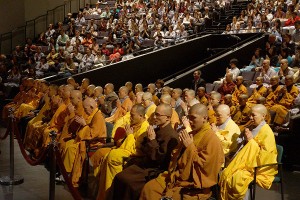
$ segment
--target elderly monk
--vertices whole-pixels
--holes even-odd
[[[152,126],[149,126],[147,130],[147,135],[144,139],[142,143],[141,150],[143,152],[144,156],[136,158],[132,158],[126,166],[131,165],[115,176],[110,192],[107,199],[113,199],[117,200],[121,199],[126,200],[134,200],[139,198],[141,191],[143,187],[150,179],[155,178],[161,172],[167,170],[171,157],[172,150],[176,147],[179,142],[178,134],[172,127],[170,121],[172,113],[174,112],[170,106],[166,104],[160,104],[156,109],[154,116],[154,123],[158,128],[154,130]],[[122,190],[118,189],[122,187]]]
[[[274,124],[281,125],[285,123],[287,121],[285,120],[288,113],[289,109],[291,109],[294,103],[295,98],[298,96],[299,92],[298,88],[293,84],[293,76],[291,75],[287,75],[285,78],[285,86],[281,88],[281,89],[279,92],[276,104],[270,108],[270,110],[276,113],[274,120]]]
[[[88,78],[84,78],[82,81],[81,85],[79,89],[83,95],[84,97],[86,95],[86,91],[88,87],[90,84],[90,80]]]
[[[200,103],[207,106],[208,104],[208,99],[206,97],[206,92],[205,87],[199,87],[197,90],[197,98]]]
[[[235,151],[237,147],[237,143],[236,141],[240,134],[240,130],[237,124],[231,119],[230,114],[230,109],[228,105],[222,104],[217,107],[217,108],[215,112],[217,121],[216,124],[212,124],[212,129],[216,134],[220,140],[222,144],[223,149],[225,156],[225,158],[231,154]]]
[[[233,104],[238,105],[239,101],[238,99],[241,94],[247,94],[248,96],[248,92],[247,89],[243,83],[243,80],[244,82],[243,76],[237,76],[236,81],[236,85],[233,93],[232,94],[232,98]]]
[[[147,119],[149,119],[154,112],[156,108],[156,104],[153,101],[152,94],[149,92],[145,92],[142,97],[142,103],[146,110],[146,114],[145,114]]]
[[[143,92],[143,87],[141,83],[139,83],[135,85],[135,93],[139,92]]]
[[[267,92],[266,101],[266,102],[265,106],[269,109],[274,105],[276,104],[279,93],[282,87],[283,86],[279,85],[279,77],[277,76],[273,76],[272,78],[271,76],[270,82],[271,88],[270,86]]]
[[[184,94],[184,103],[182,100],[181,107],[183,108],[185,115],[188,115],[188,110],[194,105],[199,103],[200,102],[196,99],[195,92],[194,90],[186,90]]]
[[[224,79],[222,84],[218,89],[217,91],[223,96],[227,94],[232,94],[234,92],[236,84],[235,86],[235,83],[233,81],[233,74],[231,73],[226,73],[225,79]]]
[[[85,97],[83,98],[92,97],[93,97],[94,93],[94,88],[95,90],[96,86],[92,84],[90,84],[87,88],[85,93]]]
[[[81,116],[76,116],[74,120],[81,125],[80,129],[76,134],[75,138],[70,140],[66,144],[66,146],[63,158],[64,165],[66,169],[66,172],[71,173],[72,183],[74,187],[78,187],[78,181],[81,176],[83,163],[85,159],[86,155],[86,148],[85,144],[84,139],[92,139],[97,137],[106,138],[106,128],[104,119],[101,113],[98,108],[95,100],[89,97],[83,101],[84,112],[88,115],[87,121]]]
[[[100,102],[102,115],[103,113],[105,117],[107,117],[111,116],[111,112],[116,108],[116,103],[118,99],[118,95],[114,92],[114,85],[111,83],[107,83],[104,88],[104,92],[105,96],[104,100],[102,99],[99,100]]]
[[[152,200],[161,199],[162,196],[169,197],[173,199],[181,199],[181,192],[183,188],[189,188],[198,189],[196,194],[192,192],[183,193],[183,199],[208,199],[211,195],[210,187],[217,183],[217,177],[222,165],[224,162],[224,155],[221,143],[216,134],[212,131],[208,121],[207,107],[201,104],[195,104],[189,111],[188,117],[193,131],[188,134],[185,130],[181,131],[179,138],[180,138],[181,142],[177,148],[172,152],[171,161],[169,165],[168,171],[161,174],[155,179],[152,180],[145,185],[141,193],[140,199],[145,200],[147,199]]]
[[[150,83],[149,85],[148,83],[147,92],[150,92],[152,95],[152,100],[155,104],[156,105],[160,104],[159,103],[159,98],[155,95],[156,89],[156,87],[154,83]]]
[[[216,92],[212,92],[210,97],[208,107],[207,105],[208,111],[208,120],[210,124],[216,123],[215,109],[216,109],[219,104],[220,104],[221,100],[222,97],[220,93]]]
[[[100,164],[100,180],[98,195],[97,199],[100,200],[105,199],[108,190],[111,186],[113,179],[115,175],[123,170],[123,163],[125,158],[132,156],[142,156],[143,152],[141,151],[142,143],[146,131],[149,125],[148,121],[145,118],[145,108],[142,106],[137,104],[133,106],[130,112],[130,126],[128,123],[125,128],[127,136],[121,145],[117,148],[112,149],[104,158]]]
[[[263,84],[263,77],[257,77],[256,79],[256,83],[257,87],[255,88],[254,89],[251,96],[248,99],[247,103],[251,106],[255,105],[256,103],[256,99],[260,97],[265,97],[267,94],[267,89]]]
[[[172,99],[171,104],[173,108],[174,108],[178,115],[180,119],[184,116],[185,113],[184,112],[182,107],[181,106],[182,98],[181,100],[182,90],[179,88],[175,88],[174,90],[173,88],[172,95],[171,93]]]
[[[232,101],[232,95],[230,94],[228,94],[224,96],[224,104],[228,105],[230,109],[230,116],[232,117],[236,114],[237,110],[237,106],[234,105]]]
[[[133,91],[133,86],[132,82],[126,82],[125,85],[128,89],[128,95],[131,101],[134,102],[135,99],[135,95]]]
[[[79,89],[79,87],[78,83],[76,83],[75,79],[73,77],[69,77],[67,80],[67,84],[70,85],[71,85],[75,88],[73,89]]]
[[[129,91],[127,87],[125,86],[121,86],[119,90],[119,100],[117,100],[117,105],[116,110],[112,111],[111,116],[105,119],[107,123],[108,122],[113,123],[117,121],[118,119],[122,117],[128,112],[131,110],[133,104],[128,95]]]
[[[105,96],[104,98],[103,92],[103,88],[101,86],[97,86],[94,90],[93,95],[93,97],[97,103],[98,106],[100,106],[100,99],[103,99],[104,101]]]
[[[254,169],[256,166],[268,164],[277,162],[277,153],[274,135],[271,129],[264,119],[267,113],[266,107],[260,104],[251,107],[251,121],[253,121],[254,125],[251,129],[246,128],[245,131],[244,137],[240,137],[240,146],[238,152],[226,169],[222,172],[219,183],[221,188],[221,200],[230,200],[243,199],[248,189],[249,185],[254,178]],[[268,166],[257,169],[256,183],[263,188],[268,189],[271,187],[274,177],[277,173],[277,169],[272,166]]]

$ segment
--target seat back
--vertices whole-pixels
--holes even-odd
[[[206,83],[206,93],[209,93],[214,90],[214,85],[211,83]]]
[[[281,163],[283,152],[283,147],[280,145],[276,145],[277,151],[277,155],[278,153],[277,158],[277,162],[280,163]]]

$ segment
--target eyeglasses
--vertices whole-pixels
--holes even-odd
[[[155,112],[154,115],[154,116],[158,117],[165,116],[170,117],[167,115],[160,114]]]

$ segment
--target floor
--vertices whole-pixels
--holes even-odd
[[[35,200],[45,200],[49,199],[49,173],[43,165],[36,166],[32,166],[28,164],[22,156],[17,143],[15,139],[14,147],[15,153],[15,174],[24,177],[24,183],[19,185],[13,186],[4,186],[0,185],[0,200],[28,200],[26,199]],[[300,172],[294,171],[290,171],[284,170],[284,187],[285,199],[292,200],[300,200]],[[0,140],[0,177],[9,175],[9,136],[4,140]],[[279,187],[275,185],[276,186],[272,186],[271,190],[264,190],[260,188],[257,189],[256,199],[261,200],[267,199],[270,200],[278,200],[282,198],[280,198]],[[56,185],[55,192],[55,199],[60,200],[70,200],[73,198],[70,194],[66,185]],[[0,127],[0,137],[4,134],[6,129]]]

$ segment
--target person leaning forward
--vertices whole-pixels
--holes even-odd
[[[169,170],[161,174],[157,178],[150,181],[145,185],[141,193],[140,200],[158,200],[162,197],[168,197],[174,199],[181,199],[181,195],[182,189],[194,188],[198,189],[199,193],[189,193],[183,194],[183,199],[208,199],[211,195],[210,187],[217,183],[217,176],[224,161],[224,155],[221,143],[216,134],[212,131],[208,121],[207,107],[201,104],[195,104],[189,111],[188,117],[192,130],[189,135],[185,130],[181,131],[179,138],[180,138],[181,142],[173,152],[171,157],[171,161],[168,169]]]

